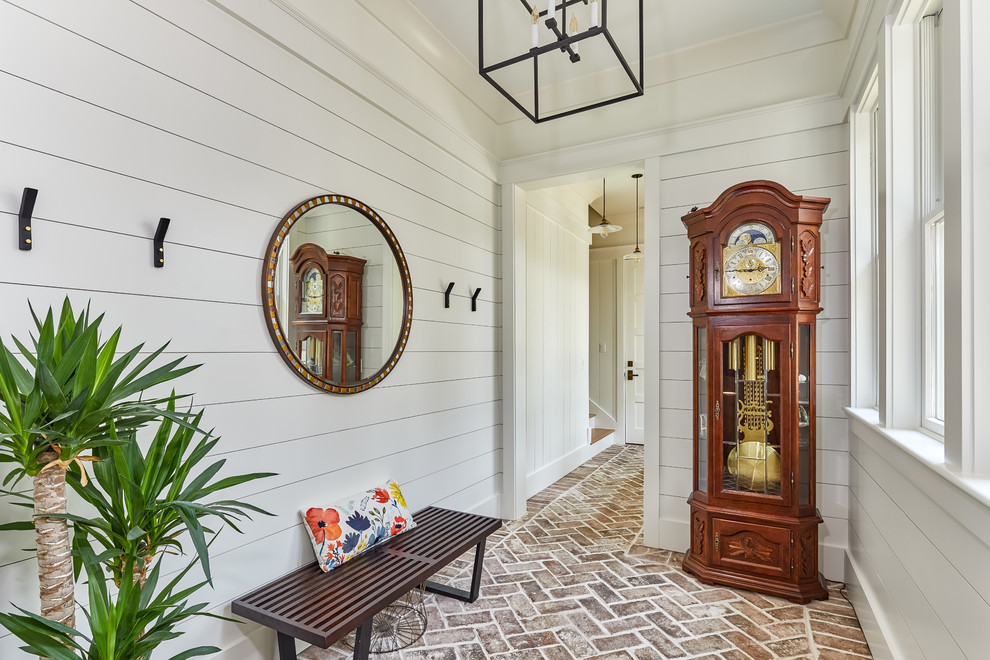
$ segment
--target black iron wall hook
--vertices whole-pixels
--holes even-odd
[[[477,299],[481,291],[481,288],[477,288],[471,298],[471,308],[473,312],[477,310]]]
[[[445,300],[444,307],[449,309],[450,305],[450,295],[455,283],[451,282],[447,287],[444,294]]]
[[[32,235],[32,221],[33,211],[38,191],[32,188],[24,188],[22,196],[22,200],[19,215],[19,240],[18,244],[19,250],[28,251],[32,249],[33,242]]]
[[[164,249],[163,247],[164,239],[170,223],[170,218],[160,218],[160,219],[154,239],[153,246],[153,266],[161,269],[164,265]]]

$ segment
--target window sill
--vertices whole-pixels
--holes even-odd
[[[919,430],[891,429],[880,426],[878,410],[872,409],[852,408],[848,407],[844,409],[852,425],[851,430],[860,424],[872,433],[856,434],[862,439],[873,444],[873,440],[878,437],[884,438],[920,464],[932,472],[979,502],[985,507],[990,508],[990,478],[963,474],[945,462],[945,452],[943,442]],[[884,447],[874,447],[880,450]]]

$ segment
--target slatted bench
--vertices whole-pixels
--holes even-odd
[[[326,649],[357,628],[353,657],[358,660],[367,660],[371,641],[372,617],[415,587],[425,583],[427,591],[473,603],[479,594],[486,539],[503,525],[499,519],[430,506],[412,516],[417,526],[326,573],[314,562],[281,577],[232,602],[233,614],[275,629],[277,633],[280,660],[296,660],[295,639]],[[470,591],[432,582],[427,579],[472,547],[476,548]]]

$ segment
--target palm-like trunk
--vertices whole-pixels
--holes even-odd
[[[73,566],[67,520],[60,518],[50,518],[45,514],[66,513],[66,488],[65,471],[57,466],[38,473],[34,480],[35,526],[41,602],[41,615],[46,618],[75,628],[74,613],[75,608],[74,593]],[[39,464],[44,465],[59,458],[55,452],[45,452],[39,458]]]

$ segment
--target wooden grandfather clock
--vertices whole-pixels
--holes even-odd
[[[802,603],[829,597],[818,568],[818,527],[822,520],[816,506],[815,361],[816,316],[820,311],[820,224],[829,199],[794,195],[774,181],[749,181],[726,189],[710,207],[690,212],[682,218],[690,243],[690,316],[693,320],[694,484],[689,498],[691,543],[682,567],[705,582],[749,589]]]
[[[362,284],[366,260],[355,257],[328,252],[318,245],[308,242],[298,247],[290,258],[294,274],[295,288],[295,303],[290,317],[296,339],[296,352],[303,365],[312,373],[335,384],[347,385],[361,380]]]

